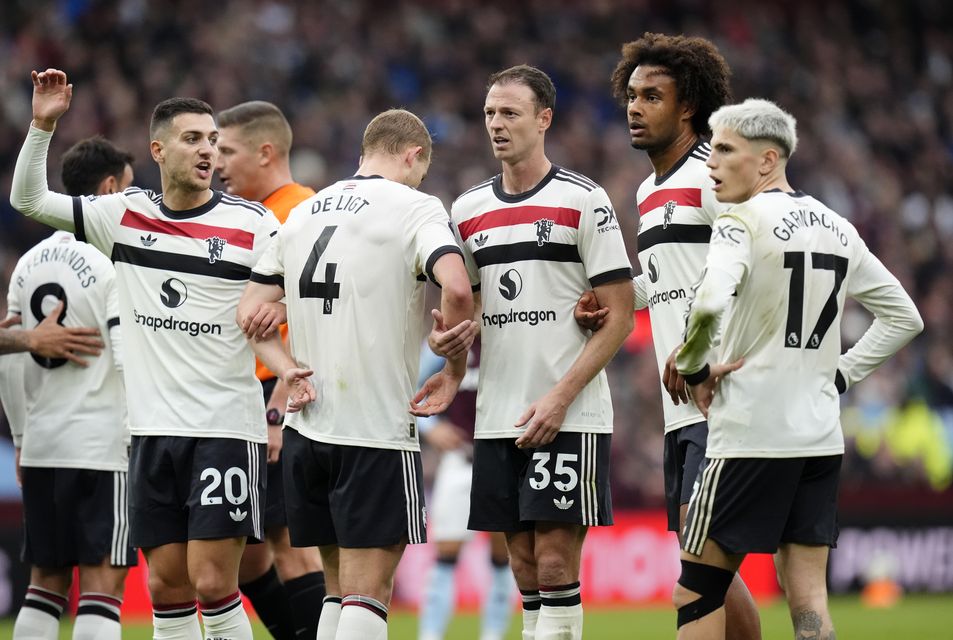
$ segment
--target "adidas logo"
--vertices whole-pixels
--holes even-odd
[[[156,243],[157,238],[151,236],[151,233],[146,236],[140,236],[140,239],[143,246],[150,247]]]
[[[572,507],[574,503],[574,500],[567,500],[566,496],[562,496],[560,500],[553,499],[554,504],[558,509],[562,510],[566,510]]]
[[[479,247],[481,247],[485,245],[488,240],[488,236],[486,236],[482,233],[477,237],[475,239],[475,244]]]
[[[235,511],[230,511],[229,514],[232,520],[236,522],[240,522],[244,520],[247,516],[247,512],[241,511],[236,507]]]

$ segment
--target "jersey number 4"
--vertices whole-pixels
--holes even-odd
[[[817,349],[836,318],[839,311],[837,297],[848,269],[848,258],[836,255],[811,252],[810,256],[812,269],[819,270],[832,271],[834,276],[833,288],[822,309],[806,345],[802,343],[802,331],[805,277],[805,252],[784,252],[784,268],[792,270],[789,287],[789,301],[785,337],[785,348],[799,348],[803,346],[808,349]]]
[[[325,266],[325,280],[321,282],[314,282],[313,279],[320,260],[338,226],[327,226],[322,232],[314,244],[311,252],[299,278],[299,298],[319,298],[323,300],[323,313],[327,315],[331,314],[333,310],[333,300],[340,298],[340,284],[334,280],[338,265],[337,263],[328,262]]]

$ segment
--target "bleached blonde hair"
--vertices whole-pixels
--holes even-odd
[[[797,146],[796,119],[773,102],[763,99],[750,98],[741,103],[723,106],[712,114],[709,119],[709,125],[712,130],[722,128],[733,131],[749,141],[759,140],[774,143],[779,149],[783,157],[788,158],[793,154]]]

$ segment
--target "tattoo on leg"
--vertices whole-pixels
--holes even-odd
[[[807,609],[802,609],[792,613],[792,621],[794,626],[795,636],[795,640],[822,640],[821,633],[823,622],[821,616],[815,611]]]

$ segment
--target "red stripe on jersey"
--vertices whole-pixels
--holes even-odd
[[[458,225],[462,239],[466,240],[475,233],[493,228],[522,224],[534,223],[542,219],[550,219],[559,225],[578,228],[581,215],[579,210],[561,207],[531,206],[518,206],[490,211],[465,221]]]
[[[678,188],[676,189],[664,189],[656,191],[648,196],[645,200],[638,204],[638,208],[640,215],[644,215],[670,201],[674,201],[679,206],[684,206],[701,207],[701,188]]]
[[[120,223],[122,226],[149,232],[156,232],[164,234],[203,240],[215,236],[225,239],[231,245],[252,251],[254,244],[254,234],[243,230],[213,226],[191,222],[183,222],[160,220],[146,216],[140,213],[127,209]]]

